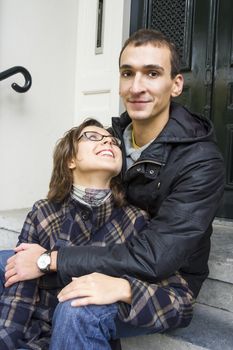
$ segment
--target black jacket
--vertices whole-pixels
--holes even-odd
[[[140,279],[152,282],[167,277],[178,269],[188,283],[195,296],[197,296],[202,283],[208,274],[208,261],[210,246],[210,236],[212,232],[212,223],[221,199],[224,187],[224,173],[223,160],[214,139],[213,127],[209,120],[191,113],[183,107],[172,103],[169,121],[159,136],[142,153],[138,161],[126,171],[125,165],[123,165],[123,179],[126,187],[127,197],[130,202],[148,211],[152,217],[148,228],[142,231],[140,236],[124,244],[104,247],[77,247],[61,248],[58,254],[58,270],[61,278],[66,284],[71,276],[79,276],[96,271],[115,276],[120,276],[126,274],[135,276]],[[122,138],[122,132],[131,120],[125,112],[120,118],[113,118],[113,130],[118,137]]]

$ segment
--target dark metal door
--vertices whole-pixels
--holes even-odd
[[[226,165],[226,185],[222,208],[220,213],[222,217],[233,218],[233,0],[219,0],[217,7],[216,30],[216,40],[215,61],[213,87],[213,92],[212,111],[211,115],[213,120],[219,145],[223,153]]]
[[[182,63],[182,70],[185,80],[185,84],[183,94],[176,100],[187,106],[194,112],[203,114],[212,120],[215,126],[218,142],[226,163],[226,186],[223,204],[218,214],[221,217],[233,218],[233,77],[233,0],[131,0],[131,24],[130,29],[131,33],[140,28],[145,27],[152,28],[160,30],[172,38],[181,51]]]

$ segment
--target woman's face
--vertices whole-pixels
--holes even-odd
[[[122,165],[122,152],[118,145],[116,145],[112,136],[107,130],[96,126],[87,126],[82,131],[77,142],[77,150],[76,157],[69,162],[69,168],[73,170],[73,180],[75,184],[100,188],[100,186],[105,188],[109,186],[111,179],[120,173]],[[104,136],[102,140],[95,140],[99,138],[99,135],[89,133],[92,131]],[[91,137],[91,141],[88,137]]]

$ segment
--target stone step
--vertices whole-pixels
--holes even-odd
[[[18,209],[20,210],[2,211],[0,213],[0,249],[11,249],[14,247],[17,242],[19,233],[20,233],[23,224],[29,209]]]
[[[208,279],[204,282],[197,300],[201,303],[223,309],[233,312],[233,221],[226,221],[215,220],[214,225],[214,232],[211,238],[211,249],[209,261],[210,274]]]
[[[233,314],[229,312],[200,304],[195,304],[195,311],[193,319],[189,327],[177,330],[164,334],[157,334],[130,338],[121,340],[122,346],[122,350],[186,350],[233,350]]]
[[[12,231],[0,228],[0,250],[11,249],[16,245],[18,238],[19,233],[17,232]]]
[[[233,284],[215,280],[208,278],[203,284],[199,294],[197,300],[199,303],[211,306],[225,310],[226,310],[233,313]]]
[[[30,209],[26,208],[22,209],[13,210],[5,211],[0,211],[0,228],[2,228],[13,231],[18,233],[21,231],[22,227],[23,224],[27,214],[28,213]]]
[[[209,277],[213,279],[218,280],[225,282],[233,283],[233,221],[224,221],[222,224],[222,221],[216,220],[214,226],[214,232],[211,239],[211,249],[209,261],[210,272]]]

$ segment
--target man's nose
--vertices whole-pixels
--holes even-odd
[[[130,92],[136,94],[141,93],[145,91],[145,88],[142,75],[140,74],[135,74],[135,75],[132,80],[131,83]]]

